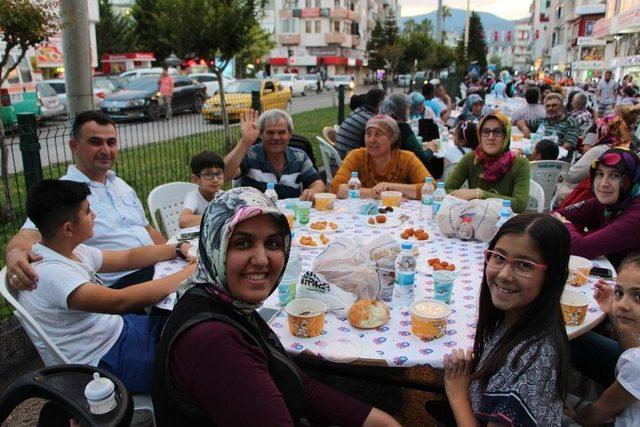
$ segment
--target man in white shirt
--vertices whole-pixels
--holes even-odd
[[[155,244],[166,244],[166,239],[150,225],[145,215],[143,206],[133,189],[115,174],[111,169],[116,160],[118,151],[117,131],[114,122],[107,116],[99,112],[87,111],[77,115],[72,128],[72,136],[69,145],[76,161],[75,165],[70,165],[66,174],[61,179],[88,183],[91,193],[88,199],[96,215],[95,234],[85,244],[104,250],[120,250]],[[17,289],[32,289],[37,285],[38,275],[29,263],[40,258],[31,251],[32,246],[41,240],[41,235],[31,221],[27,220],[22,230],[11,239],[6,248],[6,261],[9,284]],[[119,288],[149,280],[153,277],[153,266],[140,270],[106,274],[102,278],[105,285]]]
[[[601,118],[606,113],[611,109],[615,103],[617,90],[617,84],[612,78],[612,72],[608,70],[604,72],[604,78],[599,81],[596,93],[598,105],[598,113]]]

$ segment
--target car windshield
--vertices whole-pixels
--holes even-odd
[[[350,77],[344,76],[336,76],[334,77],[335,81],[343,82],[347,82],[350,81]]]
[[[37,86],[37,90],[39,93],[41,97],[46,97],[55,96],[57,95],[55,90],[48,84],[44,83],[38,83]]]
[[[100,89],[112,90],[114,89],[114,85],[109,79],[105,78],[96,78],[94,81],[94,87]]]
[[[66,92],[65,83],[61,82],[57,83],[59,82],[54,83],[50,82],[48,84],[54,89],[57,94],[65,94]]]
[[[292,75],[290,74],[277,74],[279,75],[275,75],[274,78],[280,80],[290,80]]]
[[[154,78],[140,78],[142,79],[137,79],[130,82],[124,86],[124,90],[144,90],[149,91],[158,90],[158,81]]]
[[[260,91],[260,81],[248,80],[250,81],[236,81],[229,84],[225,91],[231,93],[242,93],[256,91]]]

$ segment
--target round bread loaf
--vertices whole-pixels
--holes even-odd
[[[356,328],[367,329],[377,328],[385,324],[389,320],[390,314],[388,307],[383,301],[363,299],[352,305],[348,312],[348,319],[350,324]]]

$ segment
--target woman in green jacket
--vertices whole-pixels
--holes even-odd
[[[445,188],[447,192],[456,197],[467,200],[497,197],[512,200],[512,210],[517,213],[524,211],[528,205],[530,181],[530,165],[526,158],[515,155],[510,149],[511,127],[510,120],[501,113],[493,113],[484,117],[481,121],[478,128],[478,135],[480,143],[474,152],[470,152],[463,156],[446,180]],[[466,180],[468,184],[468,189],[461,188]]]

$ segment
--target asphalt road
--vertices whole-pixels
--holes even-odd
[[[192,113],[175,114],[171,120],[162,120],[154,122],[144,121],[118,123],[119,143],[121,149],[150,144],[179,137],[217,130],[222,131],[222,124],[210,124],[202,118],[200,114]],[[71,130],[71,125],[66,119],[47,122],[38,128],[39,140],[41,146],[40,153],[42,166],[63,162],[72,158],[68,146]],[[294,114],[338,105],[337,92],[333,91],[323,92],[324,93],[294,97],[287,109],[289,113]],[[19,148],[19,139],[17,133],[7,136],[9,147],[9,173],[22,172],[23,167],[21,154]],[[363,87],[355,92],[366,91],[368,87]]]

